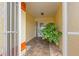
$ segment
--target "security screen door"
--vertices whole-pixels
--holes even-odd
[[[8,12],[6,14],[6,19],[4,20],[5,22],[5,30],[6,36],[5,34],[5,39],[7,42],[7,44],[5,44],[7,49],[6,48],[7,53],[6,51],[5,55],[12,56],[18,55],[18,3],[14,2],[7,2],[6,5],[6,11],[4,12]]]

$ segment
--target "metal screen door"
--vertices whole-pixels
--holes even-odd
[[[6,51],[5,55],[8,56],[14,56],[18,55],[18,3],[14,2],[7,2],[6,5],[6,12],[5,10],[6,14],[6,18],[5,16],[6,19],[4,20],[5,22],[5,39],[7,42],[5,44],[6,48],[5,52]]]

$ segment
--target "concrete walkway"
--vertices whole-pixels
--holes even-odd
[[[26,44],[30,45],[30,47],[28,51],[26,52],[26,56],[61,56],[62,54],[60,50],[59,52],[59,48],[53,44],[49,44],[47,41],[43,40],[40,38],[35,38],[31,40]]]

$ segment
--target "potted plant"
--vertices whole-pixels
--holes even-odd
[[[60,38],[62,34],[62,32],[58,31],[58,29],[55,23],[49,23],[47,24],[42,28],[40,32],[42,37],[42,39],[44,39],[48,41],[49,43],[53,43],[53,42],[58,46]]]

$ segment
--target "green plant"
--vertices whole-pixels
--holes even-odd
[[[58,31],[58,29],[55,23],[49,23],[45,25],[43,29],[41,29],[41,32],[40,32],[42,36],[42,39],[46,39],[48,42],[52,43],[53,42],[57,45],[58,45],[60,37],[61,37],[62,33],[63,32]]]

